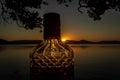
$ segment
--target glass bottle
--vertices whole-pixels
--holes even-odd
[[[40,80],[38,79],[44,80],[48,79],[49,80],[73,80],[74,72],[72,71],[74,71],[73,67],[74,63],[73,53],[72,49],[67,45],[68,44],[62,43],[61,38],[60,31],[61,33],[60,26],[60,15],[56,13],[47,13],[43,16],[44,20],[43,18],[44,34],[44,41],[38,46],[36,48],[32,54],[31,55],[31,80]]]

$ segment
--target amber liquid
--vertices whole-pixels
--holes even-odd
[[[45,68],[31,67],[30,70],[30,80],[74,80],[74,67],[72,66],[65,68]]]

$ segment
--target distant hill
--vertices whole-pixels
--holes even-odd
[[[111,41],[101,41],[95,42],[84,40],[77,41],[73,40],[67,40],[66,43],[75,44],[120,44],[120,41],[115,40]]]
[[[37,44],[42,42],[42,40],[17,40],[13,41],[8,41],[8,44]]]
[[[115,40],[111,41],[101,41],[95,42],[84,40],[77,41],[75,40],[68,40],[64,43],[71,44],[120,44],[120,41]],[[2,39],[0,39],[0,44],[38,44],[42,42],[42,40],[21,40],[9,41]]]
[[[0,39],[0,44],[4,44],[8,42],[7,41],[3,39]]]
[[[120,41],[114,41],[116,40],[112,41],[104,41],[96,42],[99,44],[120,44]]]
[[[38,44],[42,42],[42,40],[19,40],[11,41],[7,41],[3,39],[0,39],[0,44]]]
[[[75,44],[88,44],[95,43],[90,41],[84,40],[77,41],[73,40],[67,40],[66,43]]]

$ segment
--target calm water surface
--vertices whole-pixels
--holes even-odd
[[[116,44],[114,45],[110,44],[112,45],[82,45],[70,44],[75,54],[74,53],[75,62],[75,66],[74,64],[75,70],[75,80],[120,80],[120,45]],[[37,45],[33,45],[29,44],[30,45],[0,45],[0,80],[29,80],[29,67],[30,63],[29,62],[30,60],[29,55],[33,50],[33,48]]]

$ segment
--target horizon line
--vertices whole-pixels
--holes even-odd
[[[120,41],[120,40],[113,40],[115,39],[111,40],[100,40],[96,41],[92,40],[82,39],[78,40],[74,39],[69,39],[65,41],[88,41],[92,42],[90,41],[94,42],[105,41]],[[0,40],[11,41],[28,41],[26,40],[30,41],[35,40],[40,40],[40,41],[44,39],[22,39],[12,40],[8,40],[0,38]]]

